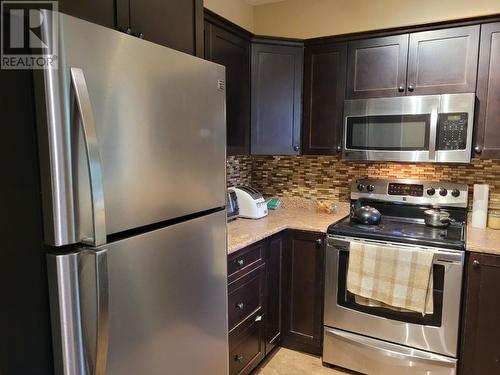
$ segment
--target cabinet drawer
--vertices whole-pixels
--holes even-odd
[[[249,317],[229,335],[229,365],[230,375],[249,374],[254,368],[264,357],[263,323],[264,319],[261,308]]]
[[[260,242],[256,244],[251,245],[243,249],[232,254],[228,258],[228,276],[229,282],[231,282],[239,277],[255,268],[259,267],[264,262],[263,258],[264,254],[264,242]]]
[[[228,297],[228,311],[229,329],[230,331],[244,320],[254,313],[258,309],[262,307],[264,280],[265,272],[264,274],[265,267],[263,265],[232,283],[228,287],[229,294]]]

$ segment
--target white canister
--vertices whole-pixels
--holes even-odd
[[[473,227],[482,229],[486,228],[487,222],[488,208],[489,188],[489,184],[474,184],[473,195],[472,220],[471,226]]]

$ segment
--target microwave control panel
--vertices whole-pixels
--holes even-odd
[[[459,150],[466,149],[467,136],[468,114],[466,113],[442,113],[438,115],[437,132],[436,150]]]

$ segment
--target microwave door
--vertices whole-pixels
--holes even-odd
[[[344,158],[350,160],[396,161],[423,162],[436,161],[436,137],[440,96],[420,96],[416,97],[381,98],[361,100],[346,100],[345,105],[344,134]]]

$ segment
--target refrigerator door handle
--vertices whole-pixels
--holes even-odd
[[[95,375],[105,375],[107,366],[107,357],[109,337],[109,288],[108,283],[107,250],[103,249],[94,252],[95,260],[96,284],[97,310],[96,308],[96,342],[95,365]]]
[[[94,238],[88,238],[82,239],[83,243],[93,246],[99,246],[106,243],[106,236],[105,213],[101,161],[94,118],[88,90],[84,74],[81,68],[71,67],[71,83],[72,89],[77,106],[85,144],[90,185],[92,212],[92,225]]]

